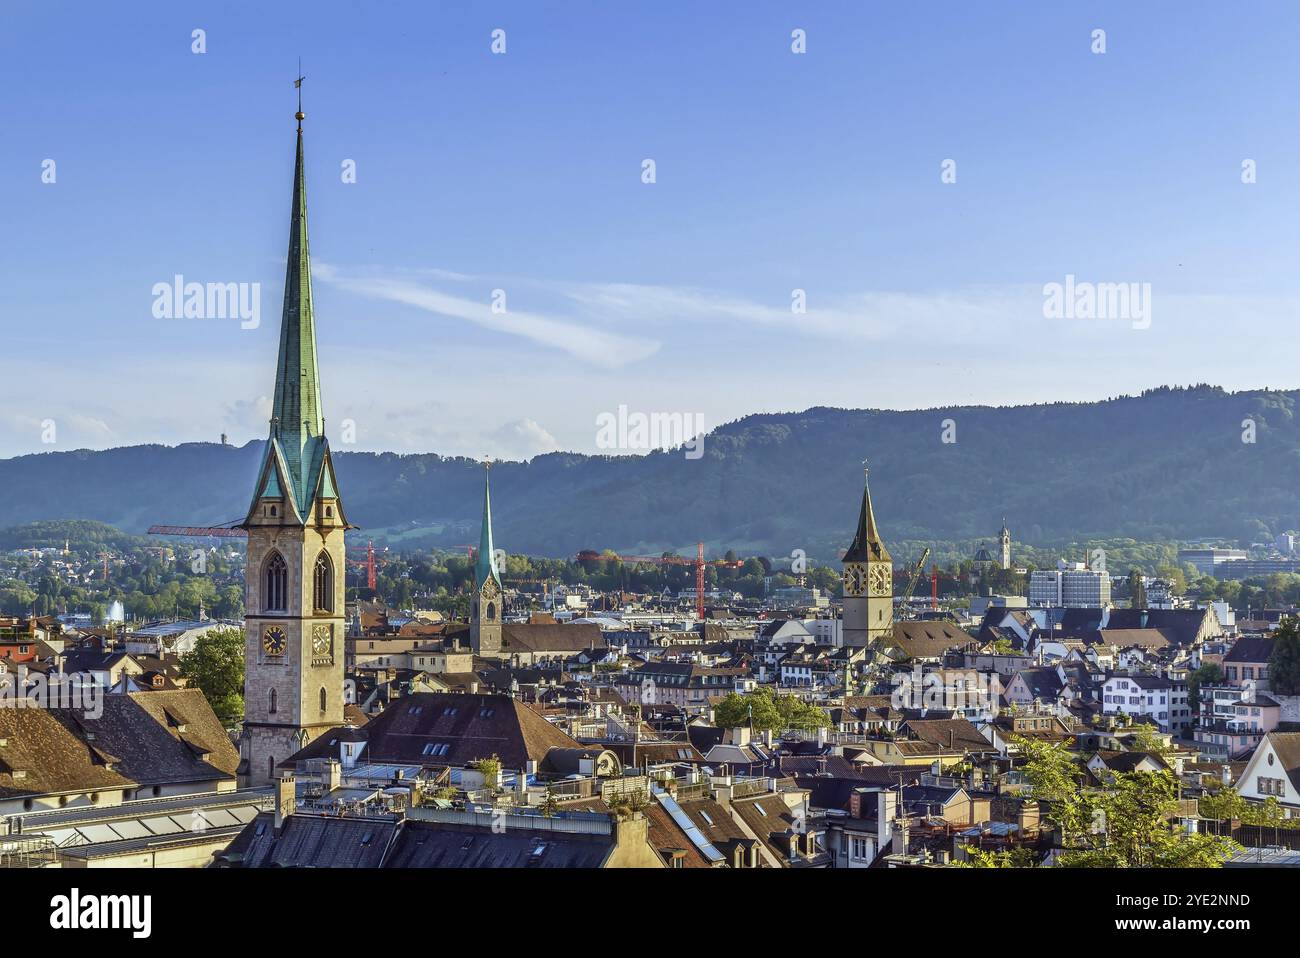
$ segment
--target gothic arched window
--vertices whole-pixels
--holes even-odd
[[[333,575],[332,564],[327,553],[322,551],[317,558],[314,569],[314,610],[333,612]]]
[[[269,693],[269,713],[277,713],[277,690],[273,688]]]
[[[490,623],[495,621],[496,612],[494,603],[489,603],[487,609],[487,619]]]
[[[287,568],[284,558],[276,551],[271,556],[265,565],[263,605],[265,611],[287,611]]]
[[[325,688],[321,687],[319,694],[320,702],[320,710],[323,712],[327,710],[327,693]]]

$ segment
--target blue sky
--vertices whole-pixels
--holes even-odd
[[[1300,70],[1292,48],[1300,16],[1294,3],[950,3],[391,3],[9,4],[0,9],[0,73],[9,109],[0,130],[0,208],[4,209],[1,297],[8,391],[0,419],[0,455],[148,442],[263,438],[272,382],[292,170],[295,65],[303,57],[308,190],[321,368],[328,429],[355,422],[355,448],[524,457],[555,448],[596,451],[596,416],[619,408],[700,414],[708,428],[750,413],[824,405],[895,408],[1096,399],[1166,383],[1213,382],[1232,388],[1296,386],[1285,351],[1296,322],[1300,150],[1294,105]],[[179,273],[189,281],[261,283],[261,323],[154,318],[152,286]],[[1043,284],[1079,281],[1151,283],[1151,325],[1043,317]],[[491,31],[506,30],[506,54],[491,53]],[[793,289],[806,290],[808,312],[791,313]],[[506,291],[507,313],[489,311],[493,289]],[[793,29],[806,30],[807,53],[791,53]],[[191,53],[193,29],[206,30],[206,53]],[[943,160],[956,160],[956,183],[940,182]],[[1258,182],[1241,183],[1244,159],[1256,161]],[[1106,53],[1090,52],[1096,28],[1106,30]],[[657,182],[641,182],[644,159],[655,160]],[[356,183],[341,182],[343,161],[356,161]],[[56,182],[41,182],[44,160],[55,160]]]

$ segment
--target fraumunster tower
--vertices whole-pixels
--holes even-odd
[[[245,718],[241,743],[241,770],[251,785],[276,778],[275,766],[330,728],[343,724],[343,676],[345,531],[348,527],[339,496],[322,416],[313,313],[305,191],[301,98],[300,94],[287,268],[270,431],[249,510],[242,527],[247,530],[245,645]]]
[[[474,654],[482,656],[498,656],[502,649],[502,586],[492,535],[489,473],[491,464],[490,460],[485,463],[485,488],[479,547],[475,565],[475,585],[471,601],[470,634],[471,646]]]
[[[867,479],[867,470],[864,462],[864,486],[856,535],[849,549],[843,557],[843,642],[847,647],[866,647],[877,641],[892,638],[892,583],[893,571],[891,558],[877,531]]]

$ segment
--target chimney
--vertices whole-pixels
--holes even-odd
[[[614,824],[615,850],[639,850],[648,845],[648,821],[640,811],[634,811],[625,818],[616,818]]]
[[[827,744],[828,736],[827,728],[824,726],[818,728],[817,735],[817,741],[819,745],[823,746]]]
[[[285,820],[294,813],[296,805],[296,777],[292,775],[285,775],[276,781],[276,800],[274,820],[274,829],[277,835],[282,830]]]
[[[1021,804],[1018,816],[1018,823],[1021,836],[1038,830],[1040,821],[1040,812],[1037,802],[1027,801]]]
[[[877,835],[877,849],[882,851],[890,842],[893,835],[895,818],[897,813],[897,793],[888,789],[885,789],[878,793],[878,801],[877,816],[878,820]]]
[[[909,822],[904,816],[897,821],[896,826],[893,830],[892,841],[890,852],[896,855],[906,855],[908,850],[909,830]]]
[[[330,792],[341,787],[341,763],[333,759],[326,760],[327,785]]]
[[[746,725],[730,729],[730,740],[731,744],[740,747],[748,746],[750,742],[750,730]]]

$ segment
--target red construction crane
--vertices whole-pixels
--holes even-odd
[[[698,619],[703,620],[705,615],[705,565],[716,565],[736,568],[744,563],[737,561],[730,561],[723,559],[705,560],[703,542],[697,542],[697,556],[693,559],[673,555],[647,556],[630,556],[602,554],[593,550],[582,550],[576,557],[576,561],[591,561],[603,559],[612,559],[627,563],[644,563],[666,565],[693,565],[695,570],[696,611]]]

